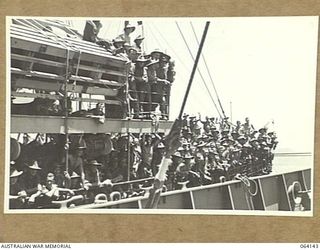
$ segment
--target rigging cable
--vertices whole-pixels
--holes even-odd
[[[190,72],[190,68],[189,70],[188,68],[184,62],[180,57],[176,51],[176,50],[171,47],[171,46],[159,30],[151,21],[150,23],[154,29],[158,32],[160,36],[166,44],[168,47],[169,48],[170,48],[183,66],[186,70],[188,72]]]
[[[108,37],[107,36],[112,23],[112,22],[111,20],[108,24],[108,25],[105,30],[103,37],[104,38]]]
[[[162,50],[163,50],[163,49],[161,45],[153,32],[150,26],[148,25],[150,24],[147,24],[151,33],[152,37],[155,42],[156,45],[157,43],[157,47]]]
[[[222,118],[222,116],[219,109],[218,108],[210,92],[206,83],[202,74],[201,73],[200,69],[198,67],[197,70],[203,82],[210,97],[220,117]],[[186,46],[188,50],[191,57],[192,57],[193,61],[195,61],[194,57],[185,38],[183,34],[177,21],[175,22],[179,31],[180,35],[181,35]]]
[[[205,58],[204,53],[202,53],[202,58],[206,67],[209,77],[215,92],[217,99],[223,115],[224,117],[225,119],[226,117],[226,116],[223,108],[217,91],[212,77],[209,69]],[[190,22],[193,32],[194,35],[198,45],[199,45],[199,41],[193,25],[192,22]]]

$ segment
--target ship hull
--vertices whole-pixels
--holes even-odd
[[[311,211],[311,205],[310,193],[311,187],[311,169],[304,169],[296,171],[278,174],[274,174],[250,178],[250,187],[249,189],[245,181],[238,180],[215,184],[166,192],[161,194],[157,209],[178,209],[201,210],[250,210],[273,211]],[[84,205],[75,207],[74,210],[81,209],[143,209],[147,203],[148,195],[141,197],[137,197],[102,203]]]

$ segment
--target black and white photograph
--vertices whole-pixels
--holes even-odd
[[[313,200],[314,142],[318,31],[318,16],[178,18],[40,17],[15,17],[6,17],[7,56],[5,193],[4,200],[6,213],[145,213],[309,216],[313,215]]]

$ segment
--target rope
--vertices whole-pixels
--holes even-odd
[[[112,23],[112,21],[109,21],[108,25],[104,33],[104,37],[107,37],[107,35]]]
[[[205,58],[204,53],[202,53],[202,58],[206,67],[209,77],[215,92],[217,99],[223,115],[225,119],[226,116],[223,108],[217,91],[212,77],[209,69]],[[192,22],[190,22],[193,32],[194,35],[198,45],[199,45],[199,41],[197,36],[193,25]]]
[[[153,32],[153,31],[150,26],[148,23],[148,25],[149,29],[151,33],[151,35],[153,39],[157,45],[157,47],[159,47],[162,51],[163,49],[163,47],[161,45]]]
[[[200,70],[198,67],[197,70],[203,82],[210,97],[210,98],[214,105],[220,117],[222,118],[222,116],[212,96],[204,79],[203,75],[202,75]],[[191,57],[192,57],[193,61],[195,61],[195,59],[193,55],[185,38],[182,32],[178,23],[177,21],[176,23],[177,27],[181,36],[182,36],[184,42],[188,50]]]
[[[65,117],[64,122],[65,120],[65,149],[66,157],[65,155],[66,160],[65,164],[67,173],[69,169],[68,159],[69,145],[68,126],[68,99],[67,90],[67,86],[69,79],[69,62],[70,52],[68,48],[67,52],[66,71],[66,77],[64,87],[65,87],[64,94],[64,99]]]
[[[171,47],[171,46],[159,30],[152,22],[150,23],[154,29],[158,32],[160,36],[166,44],[170,49],[172,52],[173,50],[173,52],[180,62],[184,67],[188,73],[190,71],[184,62],[180,57],[176,51],[176,50]]]
[[[245,196],[247,204],[249,209],[252,210],[254,209],[253,200],[252,202],[252,197],[256,196],[258,191],[258,189],[257,182],[254,180],[250,180],[248,177],[244,176],[240,175],[242,174],[238,174],[234,177],[239,180],[244,184]],[[254,183],[255,187],[255,191],[253,192],[251,192],[251,183]]]

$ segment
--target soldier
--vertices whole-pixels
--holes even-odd
[[[242,126],[240,130],[241,130],[241,134],[250,135],[253,133],[254,129],[253,125],[251,124],[249,118],[247,117],[245,118],[245,122]]]
[[[142,102],[146,102],[151,103],[151,87],[149,83],[148,85],[147,69],[146,65],[148,61],[148,60],[142,57],[140,57],[136,60],[133,72],[133,80],[135,81],[137,92],[138,90],[137,100],[138,98],[139,113],[144,111],[144,109],[145,105],[140,103]],[[147,99],[145,98],[148,97]]]
[[[75,195],[73,191],[69,189],[58,187],[58,186],[55,182],[55,177],[53,173],[48,173],[45,182],[38,191],[29,198],[29,203],[32,204],[36,202],[36,204],[42,206],[46,206],[50,205],[52,201],[54,201],[58,200],[61,196],[60,191],[65,192],[72,196]]]
[[[185,129],[189,127],[189,118],[188,120],[189,115],[185,113],[184,113],[182,117],[182,128]]]
[[[140,178],[152,177],[151,165],[153,152],[153,147],[152,138],[150,134],[143,134],[140,141],[141,153],[141,161],[138,166],[137,172],[137,176]]]
[[[220,134],[219,130],[216,129],[216,127],[211,127],[210,129],[211,137],[211,141],[215,142],[216,143],[218,142],[219,138],[219,134]]]
[[[157,85],[153,85],[154,89],[153,90],[158,94],[156,95],[155,96],[156,102],[160,104],[161,113],[168,114],[168,110],[169,96],[171,88],[171,83],[168,79],[168,63],[170,59],[170,56],[165,54],[166,53],[162,53],[162,54],[159,61],[159,66],[156,71],[157,79]]]
[[[167,76],[167,80],[171,83],[173,83],[174,82],[176,73],[174,67],[175,69],[175,62],[174,60],[170,60],[169,62]]]
[[[193,166],[192,171],[199,175],[199,180],[196,181],[198,181],[200,185],[206,185],[211,183],[211,178],[207,175],[205,167],[206,165],[206,160],[204,154],[200,152],[197,152],[195,158],[195,163]]]
[[[195,127],[199,120],[200,119],[195,119],[197,118],[196,115],[190,115],[189,118],[189,126],[191,130],[192,133],[194,131],[194,127]]]
[[[160,164],[161,164],[162,157],[164,156],[165,148],[164,144],[161,142],[155,145],[152,157],[151,166],[153,175],[154,175],[158,172]]]
[[[41,170],[42,170],[38,165],[37,161],[34,161],[32,164],[26,163],[27,168],[22,177],[23,183],[23,184],[28,195],[31,195],[41,189]]]
[[[182,177],[183,175],[184,179],[188,180],[187,187],[193,187],[201,185],[201,179],[200,174],[194,171],[193,172],[194,167],[194,163],[191,160],[195,158],[191,155],[187,153],[184,157],[184,166],[181,168],[179,168],[180,172],[182,172]]]
[[[54,170],[53,170],[55,178],[55,182],[58,186],[59,187],[65,187],[66,183],[66,178],[67,172],[62,170],[64,169],[63,168],[65,165],[66,164],[56,163],[54,165]]]
[[[135,48],[131,46],[126,49],[128,58],[131,62],[135,62],[137,59],[139,55],[138,50]]]
[[[82,177],[75,172],[71,172],[73,173],[69,176],[69,185],[66,187],[69,189],[71,189],[75,196],[76,195],[84,195],[85,197],[87,196],[87,192],[89,189],[89,187],[88,182],[82,182]]]
[[[76,172],[81,178],[83,184],[85,180],[85,178],[83,166],[83,158],[84,150],[86,149],[86,145],[83,139],[81,140],[73,146],[71,148],[69,151],[68,156],[68,169],[66,170],[69,177],[70,179],[71,174],[74,172]],[[65,162],[65,158],[64,157],[63,162]]]
[[[208,116],[206,116],[205,119],[205,121],[201,121],[201,118],[200,120],[203,125],[204,132],[207,134],[211,133],[210,132],[211,122]]]
[[[107,155],[105,172],[104,173],[102,180],[108,179],[112,179],[113,182],[117,182],[123,180],[123,178],[120,167],[119,166],[119,158],[120,152],[117,150],[113,148],[112,148],[111,152]]]
[[[160,49],[157,49],[153,50],[150,54],[151,60],[158,61],[160,61],[160,59],[163,53],[164,52],[160,51]]]
[[[134,39],[134,48],[139,52],[137,53],[142,53],[142,49],[141,45],[143,40],[144,40],[144,37],[140,35]]]
[[[165,183],[166,186],[168,191],[175,190],[177,183],[176,174],[177,168],[181,167],[182,163],[182,156],[180,152],[178,151],[176,151],[171,157],[171,162],[168,167],[167,176]]]
[[[98,167],[101,167],[102,165],[103,164],[99,163],[95,160],[91,160],[86,164],[85,171],[85,178],[89,183],[97,185],[100,185],[101,182],[100,173],[98,169]]]
[[[145,107],[144,106],[145,111],[151,112],[150,111],[154,110],[154,108],[151,103],[155,101],[151,92],[156,87],[154,87],[157,83],[157,75],[156,71],[159,67],[159,62],[157,61],[151,61],[150,63],[146,65],[147,69],[148,84],[150,87],[151,91],[147,93],[147,100],[150,101]]]
[[[87,20],[85,26],[84,31],[83,40],[95,43],[98,39],[98,37],[97,37],[99,32],[102,27],[102,25],[100,21],[99,20],[95,20],[91,21],[92,20]]]
[[[239,133],[240,133],[241,127],[241,122],[239,121],[236,122],[235,131]]]
[[[118,37],[113,40],[113,44],[114,48],[112,52],[114,56],[115,55],[119,55],[125,57],[126,57],[126,52],[124,48],[125,41],[120,37]]]
[[[196,121],[192,127],[191,131],[193,134],[193,138],[195,141],[197,137],[198,138],[201,134],[201,126],[199,126],[198,122],[197,123]]]
[[[134,54],[130,52],[129,52],[129,58],[131,61],[129,71],[129,75],[128,79],[129,85],[129,95],[128,93],[130,104],[130,110],[132,107],[134,111],[134,115],[133,118],[139,118],[140,109],[140,105],[139,98],[137,91],[137,83],[134,76],[135,72],[136,65],[132,60],[134,59],[132,55]],[[130,50],[130,51],[134,51],[132,50],[134,49]]]
[[[127,24],[124,29],[124,33],[118,36],[121,38],[121,39],[125,41],[125,43],[129,44],[130,46],[131,44],[131,40],[130,35],[135,29],[135,27],[130,24]]]
[[[10,196],[9,197],[10,201],[9,206],[11,209],[19,208],[23,208],[25,205],[27,194],[24,187],[23,182],[22,184],[20,178],[23,173],[23,171],[18,171],[12,168],[10,170],[10,187],[9,192]]]

